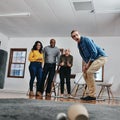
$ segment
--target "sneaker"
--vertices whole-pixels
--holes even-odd
[[[29,94],[29,96],[34,96],[34,92],[32,91],[30,91]]]
[[[87,101],[92,100],[96,100],[96,97],[86,96],[87,97],[82,97],[81,100],[86,100]]]
[[[67,96],[68,98],[72,98],[74,97],[70,94],[68,94]]]
[[[37,91],[36,94],[36,96],[42,96],[41,92]]]

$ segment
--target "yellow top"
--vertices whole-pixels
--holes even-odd
[[[43,53],[41,53],[37,50],[32,50],[29,55],[28,60],[31,62],[42,62],[43,64],[44,60]]]

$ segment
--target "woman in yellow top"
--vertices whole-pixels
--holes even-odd
[[[34,45],[33,46],[33,47],[29,55],[29,58],[28,58],[30,62],[29,68],[30,76],[29,88],[30,90],[29,94],[30,96],[34,96],[33,87],[35,76],[37,80],[37,82],[36,95],[39,96],[41,96],[40,89],[40,85],[42,78],[42,70],[43,72],[42,68],[42,64],[44,60],[43,59],[43,50],[42,52],[43,47],[42,43],[40,41],[36,41]]]

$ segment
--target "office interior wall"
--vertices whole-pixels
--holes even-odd
[[[5,85],[5,89],[8,90],[22,91],[26,92],[28,89],[29,80],[30,78],[28,68],[29,64],[28,57],[30,51],[33,45],[36,40],[40,40],[43,44],[43,46],[45,46],[49,45],[49,42],[51,38],[54,38],[56,41],[56,46],[60,48],[69,48],[71,51],[72,56],[73,54],[74,61],[72,69],[72,73],[76,73],[81,71],[82,61],[81,56],[80,58],[79,52],[77,48],[77,43],[69,37],[45,37],[43,38],[37,37],[33,38],[10,38],[8,42],[8,54],[9,56],[10,48],[27,48],[27,56],[25,70],[25,74],[24,78],[8,78],[6,74]],[[113,91],[116,96],[119,96],[120,92],[118,90],[120,86],[120,74],[119,61],[120,55],[119,57],[120,46],[119,48],[120,42],[120,37],[95,37],[91,36],[92,39],[99,45],[103,48],[104,48],[106,53],[107,53],[108,57],[108,61],[105,66],[104,69],[104,81],[109,79],[112,75],[115,75],[115,79],[114,84],[112,88]],[[9,60],[9,58],[7,62],[8,64]],[[8,70],[7,68],[6,72],[7,74],[7,70]]]

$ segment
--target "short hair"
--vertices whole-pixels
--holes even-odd
[[[50,42],[55,41],[56,43],[56,40],[52,38],[51,40],[50,38]]]
[[[71,34],[72,36],[72,33],[77,32],[79,31],[77,30],[72,30]]]
[[[70,53],[70,49],[65,49],[65,51],[69,51]]]

